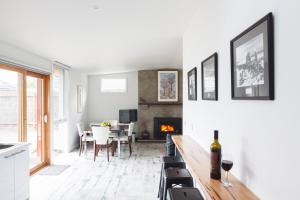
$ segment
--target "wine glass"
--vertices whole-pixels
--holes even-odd
[[[221,164],[221,165],[224,171],[225,169],[226,173],[226,178],[223,182],[222,180],[224,187],[230,187],[233,185],[229,182],[228,175],[228,174],[231,169],[233,165],[232,156],[230,155],[225,154],[222,159]]]

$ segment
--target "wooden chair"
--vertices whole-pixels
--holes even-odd
[[[77,123],[78,135],[79,133],[80,140],[79,155],[80,156],[82,152],[84,147],[86,148],[88,141],[89,142],[95,141],[94,140],[92,135],[88,135],[92,133],[92,131],[85,131],[82,129],[82,125],[79,123]],[[84,149],[86,150],[88,149]]]
[[[109,163],[109,148],[111,148],[112,152],[112,157],[114,154],[113,148],[112,141],[109,137],[110,136],[110,132],[109,127],[92,126],[92,130],[94,139],[94,161],[96,160],[96,156],[98,156],[99,150],[103,148],[107,148],[107,159]]]
[[[127,144],[129,145],[130,157],[132,153],[132,136],[134,125],[134,124],[132,121],[129,125],[127,130],[124,130],[128,133],[127,134],[126,136],[121,136],[120,139],[121,144]]]

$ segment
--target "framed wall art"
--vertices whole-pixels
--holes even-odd
[[[177,102],[178,100],[178,71],[158,71],[158,101],[161,102]]]
[[[188,72],[188,100],[197,100],[197,69],[195,66],[193,69]]]
[[[230,44],[231,54],[231,79],[232,99],[273,100],[274,98],[274,44],[273,21],[272,13],[270,13],[257,22],[232,40]]]
[[[202,62],[201,66],[202,82],[202,99],[205,100],[218,100],[218,58],[217,53],[214,53],[214,54],[210,56]]]

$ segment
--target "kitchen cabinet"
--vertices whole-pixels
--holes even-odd
[[[0,159],[0,193],[3,199],[8,200],[14,200],[14,158],[12,157],[5,158],[11,154],[9,152],[8,154],[4,154]]]
[[[18,144],[4,151],[0,151],[0,189],[1,199],[10,200],[24,200],[29,199],[29,178],[30,174],[29,167],[29,152],[28,145],[22,145]]]

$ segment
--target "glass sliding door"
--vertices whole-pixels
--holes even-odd
[[[25,124],[25,128],[23,140],[30,143],[30,162],[31,174],[37,171],[49,163],[49,155],[50,147],[49,142],[50,138],[48,132],[49,134],[48,109],[49,77],[41,74],[30,72],[26,72],[24,82],[25,82],[24,93],[26,97],[25,109],[26,115]]]
[[[49,80],[49,76],[32,72],[16,67],[4,64],[0,64],[0,142],[4,143],[25,142],[30,142],[30,165],[31,173],[35,172],[50,162],[49,153],[50,146],[49,141],[50,140],[49,135],[48,108]]]
[[[21,114],[20,110],[21,106],[21,75],[19,72],[2,69],[0,67],[0,142],[17,142],[20,140],[21,126],[20,122],[21,118]]]
[[[43,85],[43,79],[38,78],[30,76],[26,76],[26,85],[27,117],[27,142],[31,143],[30,148],[30,167],[34,167],[42,163],[42,136],[43,126],[42,122],[43,114],[43,95],[42,97],[43,91],[42,89]]]

